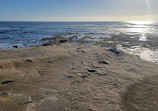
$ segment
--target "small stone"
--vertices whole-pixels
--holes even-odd
[[[12,46],[15,48],[18,48],[18,46],[16,45]]]
[[[70,79],[74,78],[74,76],[67,76],[68,79]]]
[[[104,61],[101,61],[98,63],[103,64],[108,64],[108,63]]]
[[[117,55],[121,53],[115,49],[117,48],[112,48],[107,51],[109,51]]]
[[[85,51],[81,51],[83,53],[87,53]]]
[[[63,39],[59,40],[60,43],[64,43],[68,41],[69,40]]]
[[[88,76],[84,75],[81,77],[85,78]]]
[[[77,73],[78,76],[82,76],[84,74],[80,73]]]
[[[30,59],[27,59],[26,62],[31,62],[29,63],[34,62]]]
[[[89,72],[96,72],[96,70],[92,69],[88,69]]]

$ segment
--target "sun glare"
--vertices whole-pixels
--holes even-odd
[[[152,24],[154,22],[152,21],[131,21],[128,23],[137,24]]]

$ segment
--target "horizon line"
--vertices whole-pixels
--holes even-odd
[[[122,21],[39,21],[31,20],[33,21],[29,20],[28,21],[26,20],[27,21],[23,20],[12,20],[14,21],[10,20],[5,21],[7,20],[0,20],[0,22],[125,22],[138,21],[147,21],[158,22],[158,21],[146,20],[132,20],[126,21],[128,20]]]

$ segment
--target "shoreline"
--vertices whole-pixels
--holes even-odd
[[[0,103],[3,109],[10,111],[22,111],[20,110],[29,111],[39,111],[55,109],[55,111],[74,111],[78,110],[83,111],[91,110],[93,111],[114,110],[123,111],[122,106],[123,105],[121,96],[128,92],[127,88],[134,84],[137,84],[145,78],[152,77],[157,75],[158,70],[156,65],[152,63],[142,60],[136,56],[127,54],[114,48],[108,49],[102,45],[80,45],[64,42],[65,43],[54,44],[46,46],[40,46],[25,48],[24,49],[6,50],[5,51],[1,50],[0,61],[0,79]]]
[[[153,62],[153,63],[158,64],[158,48],[157,43],[158,45],[158,39],[155,35],[147,34],[147,36],[143,38],[138,34],[130,34],[120,33],[108,35],[105,36],[107,37],[93,37],[87,34],[73,33],[64,33],[62,34],[58,34],[52,37],[49,37],[43,38],[39,41],[38,45],[36,44],[29,45],[23,44],[26,47],[21,47],[17,45],[13,45],[10,49],[25,48],[30,47],[47,46],[55,44],[70,43],[74,44],[87,45],[87,46],[94,45],[98,45],[102,47],[113,48],[123,51],[130,54],[139,56],[142,60]]]

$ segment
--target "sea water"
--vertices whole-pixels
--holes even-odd
[[[128,37],[127,35],[131,36],[134,38],[139,38],[139,41],[148,41],[149,37],[152,40],[158,41],[158,23],[154,22],[149,23],[135,22],[0,22],[0,49],[10,49],[14,48],[13,46],[17,45],[19,49],[20,48],[21,48],[39,45],[44,43],[48,41],[42,41],[43,38],[47,38],[56,36],[57,35],[70,33],[75,35],[76,34],[80,36],[77,38],[81,38],[87,35],[95,40],[97,40],[100,38],[110,38],[111,36],[118,35],[119,33],[120,36],[126,34],[127,38]],[[133,54],[142,56],[142,58],[148,57],[149,58],[146,51],[150,52],[151,50],[144,48],[140,47],[140,48],[136,46],[136,48],[129,48],[131,49],[121,47],[120,49]],[[158,62],[158,60],[157,51],[158,47],[154,47],[157,49],[153,51],[152,52],[151,56],[152,56],[157,59],[153,59]],[[151,58],[148,60],[152,62]],[[135,53],[135,52],[139,52],[140,53]]]

